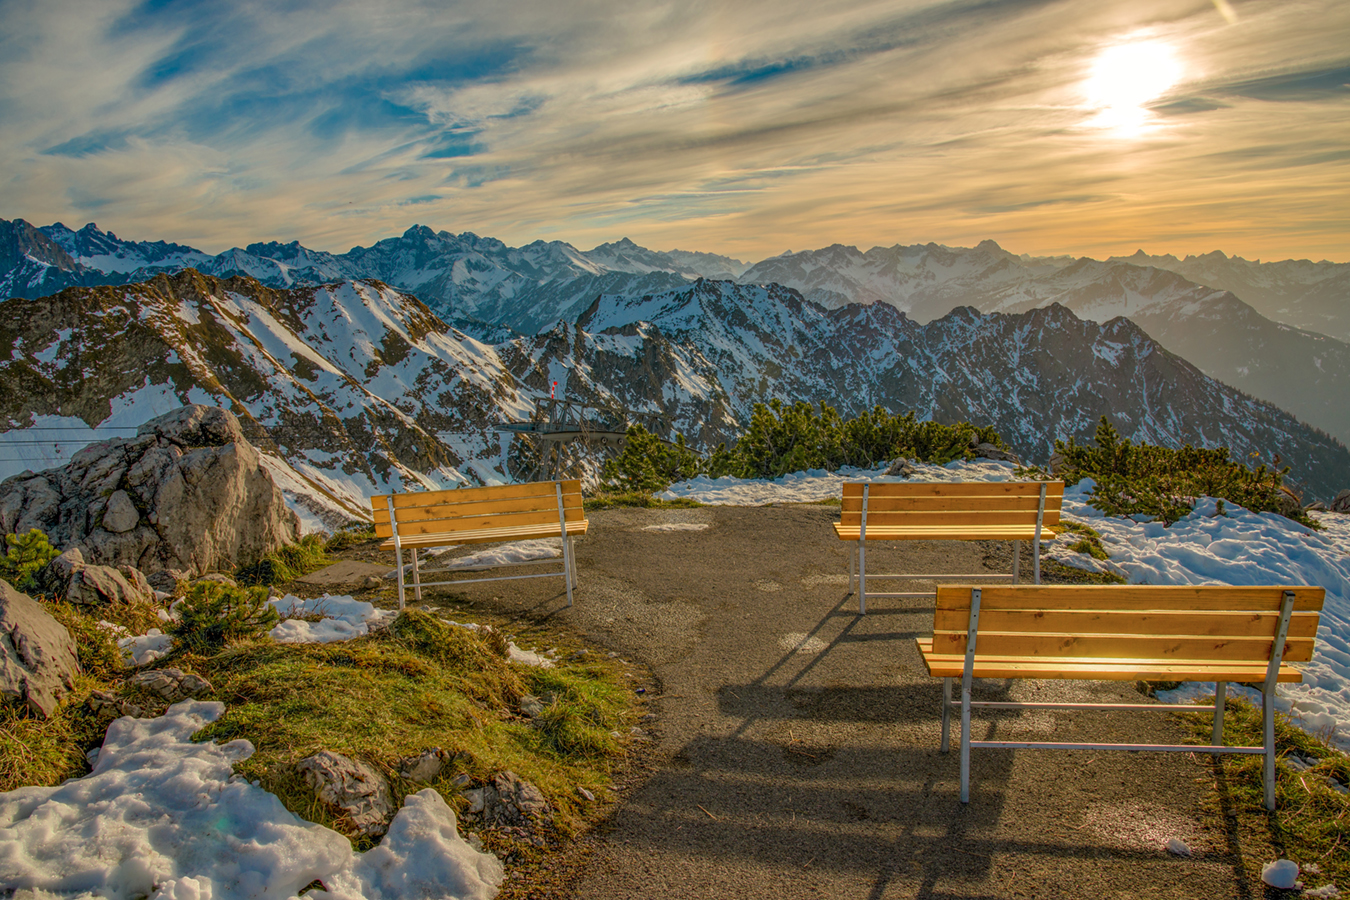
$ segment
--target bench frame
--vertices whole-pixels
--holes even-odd
[[[857,544],[849,555],[849,593],[857,592],[860,614],[865,614],[867,598],[934,598],[935,591],[879,592],[867,590],[867,579],[898,579],[934,581],[950,579],[965,581],[976,579],[994,581],[1010,580],[1012,584],[1020,583],[1020,564],[1021,538],[1012,539],[1012,571],[1006,574],[933,574],[925,573],[869,574],[866,570],[866,541],[871,540],[980,540],[1000,539],[998,535],[985,531],[977,524],[951,526],[941,532],[942,536],[927,535],[918,530],[903,536],[878,536],[875,528],[872,538],[868,536],[868,508],[873,486],[902,485],[909,488],[932,487],[933,495],[926,497],[936,509],[922,512],[939,512],[941,507],[939,492],[942,487],[954,485],[988,485],[991,492],[1003,485],[1039,485],[1039,497],[1031,532],[1027,535],[1033,545],[1033,582],[1040,584],[1040,545],[1043,538],[1053,540],[1056,535],[1046,529],[1058,523],[1059,508],[1053,508],[1055,522],[1046,525],[1047,488],[1052,482],[1033,482],[937,482],[920,484],[900,482],[862,482]],[[841,522],[836,524],[836,532],[841,540],[852,540],[842,533],[845,527],[842,520],[845,513],[841,509]],[[848,484],[841,489],[841,506],[847,506]],[[1053,499],[1062,504],[1062,481],[1060,490]]]
[[[1279,613],[1261,687],[1263,702],[1263,744],[1259,746],[1229,746],[1223,744],[1223,724],[1227,682],[1217,681],[1214,705],[1181,707],[1169,704],[1081,703],[1057,703],[972,700],[971,693],[978,663],[976,658],[982,590],[979,586],[961,586],[958,590],[970,590],[970,609],[961,682],[961,699],[953,700],[953,677],[943,677],[941,750],[948,753],[951,715],[955,709],[960,709],[960,802],[969,803],[970,753],[971,749],[1033,749],[1108,750],[1263,755],[1264,804],[1267,810],[1275,810],[1275,771],[1274,704],[1277,681],[1301,681],[1301,673],[1286,665],[1281,669],[1295,603],[1295,589],[1274,587],[1268,589],[1282,592]],[[1210,745],[1180,745],[1080,742],[976,741],[971,739],[971,711],[977,709],[1052,709],[1123,710],[1145,712],[1213,712],[1213,722]],[[1210,680],[1199,674],[1181,681]],[[1080,661],[1091,664],[1095,659],[1087,656]],[[1091,675],[1083,674],[1078,680],[1091,680]],[[919,648],[929,662],[921,640]],[[1110,591],[1113,587],[1103,586],[1101,591]]]
[[[387,511],[392,535],[380,547],[395,550],[400,610],[404,608],[406,589],[403,556],[405,548],[411,556],[412,588],[416,602],[422,601],[422,588],[499,581],[554,577],[564,577],[569,608],[573,603],[573,592],[577,585],[573,534],[585,534],[588,524],[583,515],[569,527],[567,511],[580,509],[580,482],[534,482],[541,487],[552,484],[558,519],[557,526],[541,524],[534,528],[506,527],[480,529],[469,532],[448,531],[440,533],[405,534],[400,531],[399,510],[435,508],[442,505],[459,505],[465,508],[457,512],[462,516],[476,505],[486,505],[495,502],[490,496],[457,504],[446,498],[454,495],[454,491],[434,492],[442,500],[422,506],[407,506],[396,503],[396,497],[417,497],[417,492],[372,497],[372,507],[378,511],[382,505]],[[421,569],[418,560],[418,550],[472,543],[493,543],[544,538],[562,537],[562,557],[500,564],[492,563],[474,566]],[[433,574],[483,571],[494,568],[556,565],[561,561],[562,570],[542,573],[424,582],[421,574]],[[466,489],[491,494],[492,487]],[[569,506],[567,500],[571,494],[577,497],[577,502]],[[515,488],[523,485],[503,485],[498,487]],[[538,513],[548,508],[541,503]]]

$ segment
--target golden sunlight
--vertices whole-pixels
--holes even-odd
[[[1094,62],[1091,74],[1084,87],[1090,107],[1099,111],[1090,124],[1129,136],[1135,136],[1144,130],[1151,118],[1146,105],[1163,94],[1181,78],[1182,68],[1171,45],[1155,40],[1142,40],[1123,43],[1105,49]]]

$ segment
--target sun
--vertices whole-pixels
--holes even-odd
[[[1146,129],[1151,117],[1147,104],[1161,96],[1181,79],[1182,66],[1172,46],[1160,40],[1128,40],[1102,50],[1093,64],[1090,75],[1084,87],[1089,106],[1098,112],[1090,124],[1128,135],[1135,135]]]

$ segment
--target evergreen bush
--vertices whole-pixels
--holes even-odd
[[[0,560],[0,578],[8,582],[18,590],[29,594],[37,592],[38,588],[35,578],[36,573],[59,555],[59,551],[52,547],[46,534],[35,528],[22,535],[10,534],[5,535],[6,553]]]
[[[868,467],[902,456],[921,462],[943,464],[959,459],[972,458],[974,445],[985,442],[1001,448],[1006,447],[995,429],[964,422],[945,424],[933,421],[919,421],[913,411],[898,416],[879,406],[845,422],[834,408],[822,403],[817,411],[811,404],[800,401],[789,406],[776,399],[767,405],[755,404],[748,427],[731,449],[719,446],[708,463],[710,476],[730,475],[742,478],[775,478],[788,473],[808,469],[836,470],[843,466]]]
[[[628,428],[623,448],[618,456],[606,462],[602,471],[602,483],[607,490],[624,493],[633,492],[646,495],[663,490],[673,482],[690,478],[702,471],[702,462],[699,456],[686,446],[684,435],[678,435],[674,444],[661,441],[639,424],[634,424]]]
[[[1106,514],[1119,516],[1148,515],[1169,526],[1192,511],[1198,498],[1206,496],[1237,504],[1255,512],[1280,512],[1308,527],[1319,527],[1301,509],[1291,514],[1280,497],[1288,491],[1281,483],[1289,468],[1277,470],[1262,464],[1254,470],[1231,458],[1229,448],[1194,448],[1188,444],[1178,449],[1135,443],[1122,438],[1104,415],[1096,427],[1094,447],[1080,445],[1073,439],[1055,442],[1056,452],[1063,456],[1063,477],[1069,485],[1088,477],[1097,482],[1088,503]]]
[[[262,587],[236,587],[213,581],[202,581],[194,584],[178,608],[178,619],[166,626],[176,650],[208,655],[218,652],[231,642],[263,635],[279,622],[280,616],[267,602],[268,591]]]

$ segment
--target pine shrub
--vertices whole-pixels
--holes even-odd
[[[684,435],[678,435],[674,444],[661,441],[639,424],[629,426],[623,448],[619,455],[605,463],[602,473],[603,486],[608,490],[623,493],[633,492],[644,495],[662,491],[673,482],[688,479],[699,473],[702,468],[702,460],[686,445]]]
[[[5,535],[6,553],[0,560],[0,578],[8,582],[18,590],[28,593],[37,593],[36,573],[59,555],[59,551],[52,547],[45,533],[35,528],[22,535],[12,534]]]
[[[234,642],[263,635],[279,622],[280,618],[276,610],[267,603],[267,590],[262,587],[236,587],[213,581],[202,581],[194,584],[178,608],[178,619],[167,626],[176,650],[208,655],[215,653]]]
[[[1277,469],[1262,464],[1254,470],[1231,458],[1229,448],[1196,448],[1189,445],[1176,449],[1137,443],[1122,438],[1104,415],[1096,427],[1094,447],[1056,440],[1056,452],[1064,457],[1063,477],[1070,485],[1088,477],[1097,482],[1088,503],[1108,515],[1122,516],[1147,515],[1169,526],[1190,513],[1199,497],[1210,497],[1237,504],[1254,512],[1280,512],[1309,527],[1319,527],[1301,509],[1294,513],[1285,512],[1280,498],[1287,490],[1281,483],[1289,468]]]
[[[791,472],[813,469],[836,470],[842,466],[869,467],[902,456],[921,462],[940,464],[973,457],[974,446],[985,442],[1001,448],[1006,446],[994,429],[965,422],[946,424],[933,421],[919,421],[913,411],[898,416],[879,406],[845,422],[834,407],[821,403],[818,412],[811,404],[800,401],[789,406],[776,399],[769,404],[755,404],[747,429],[732,448],[718,447],[712,455],[708,466],[711,476],[731,475],[742,478],[775,478]]]

